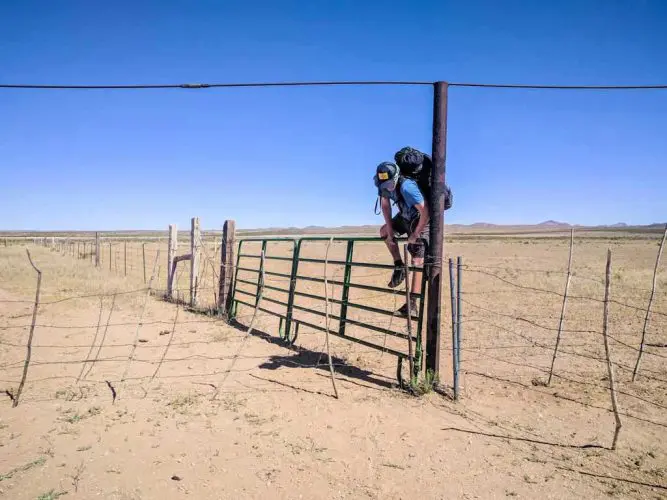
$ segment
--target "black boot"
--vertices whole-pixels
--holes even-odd
[[[388,283],[388,287],[393,288],[397,287],[404,281],[405,277],[405,273],[404,264],[401,262],[395,262],[395,266],[392,274],[390,282]]]
[[[409,310],[409,314],[412,316],[418,316],[418,311],[417,307],[416,300],[411,298],[410,303]],[[408,316],[408,306],[407,301],[403,306],[396,311],[399,315],[406,317]]]

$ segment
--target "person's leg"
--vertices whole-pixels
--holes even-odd
[[[430,240],[428,228],[425,228],[418,238],[416,244],[408,244],[408,251],[411,256],[412,266],[417,267],[423,267],[426,250]],[[417,302],[415,296],[421,292],[423,273],[422,271],[414,271],[411,275],[411,298],[409,308],[412,315],[418,315]],[[408,305],[406,302],[397,312],[402,315],[407,316],[408,312]],[[417,224],[414,221],[413,226]]]
[[[381,227],[380,231],[380,235],[383,240],[388,248],[391,255],[394,260],[394,262],[398,261],[402,261],[399,247],[397,243],[393,237],[390,241],[388,238],[389,232],[386,224]]]
[[[407,316],[409,310],[411,315],[417,315],[418,313],[416,294],[421,293],[422,275],[422,271],[415,271],[410,273],[411,283],[411,294],[409,307],[407,301],[397,312],[403,316]],[[416,244],[408,244],[408,250],[411,256],[411,266],[417,267],[423,265],[424,257],[424,246],[422,241],[418,240]]]
[[[414,266],[424,268],[424,260],[430,244],[430,228],[428,223],[426,225],[419,236],[417,243],[419,246],[415,249],[415,253],[413,257]],[[416,294],[420,294],[423,276],[423,272],[415,272],[413,281],[412,282],[412,292]]]
[[[387,287],[394,288],[400,285],[405,280],[405,274],[404,265],[399,245],[393,238],[389,242],[389,232],[387,226],[383,225],[380,233],[394,260],[394,269]],[[392,220],[393,237],[395,237],[406,232],[405,222],[400,215],[396,215]]]
[[[430,233],[428,225],[421,234],[418,240],[418,247],[413,258],[413,265],[416,267],[420,267],[424,270],[424,262],[430,241]],[[416,294],[420,294],[423,276],[423,272],[419,271],[413,274],[414,277],[412,281],[412,292]]]

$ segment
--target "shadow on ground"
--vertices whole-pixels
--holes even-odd
[[[324,352],[308,349],[301,346],[289,344],[280,338],[253,328],[251,335],[272,344],[280,346],[290,352],[290,354],[269,356],[265,362],[259,365],[259,369],[276,370],[282,367],[291,368],[301,368],[323,370],[328,372],[329,368],[327,354]],[[332,355],[332,362],[335,368],[336,375],[342,376],[362,381],[384,388],[392,388],[397,387],[397,383],[379,377],[370,371],[347,364],[345,360]],[[249,328],[233,319],[228,325],[244,332]]]

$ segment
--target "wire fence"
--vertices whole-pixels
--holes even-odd
[[[278,327],[270,302],[241,306],[232,324],[206,307],[217,303],[220,249],[215,241],[202,241],[202,261],[198,293],[211,298],[198,311],[186,306],[190,280],[183,275],[177,279],[175,301],[147,300],[148,296],[163,299],[165,276],[161,259],[166,253],[166,242],[106,242],[110,257],[99,266],[103,271],[124,276],[127,261],[127,290],[99,293],[81,293],[52,299],[0,297],[0,306],[22,308],[22,314],[4,317],[0,326],[2,389],[13,404],[59,393],[64,397],[77,397],[91,385],[114,399],[146,394],[152,383],[182,381],[211,386],[213,398],[237,385],[229,377],[257,369],[298,368],[335,370],[337,376],[385,387],[393,386],[392,361],[381,351],[333,338],[329,366],[324,333],[303,326],[295,346],[285,342],[275,333]],[[610,389],[618,396],[617,417],[661,428],[667,427],[667,291],[657,286],[664,238],[656,256],[653,278],[643,287],[636,281],[626,284],[620,279],[602,277],[588,269],[582,272],[566,261],[561,268],[532,267],[528,265],[497,265],[463,262],[461,268],[465,280],[460,288],[458,320],[450,321],[454,312],[449,299],[443,300],[442,351],[456,356],[442,356],[440,383],[449,386],[449,371],[457,368],[464,400],[492,386],[517,387],[529,398],[547,396],[584,408],[614,412],[610,404]],[[408,334],[406,319],[361,311],[364,323]],[[51,250],[95,266],[89,254],[90,242],[73,242]],[[314,323],[328,329],[329,317],[342,302],[309,303]],[[390,348],[406,348],[404,339],[358,329],[353,335]],[[341,270],[312,263],[309,271],[327,276],[327,297],[334,297]],[[386,270],[358,270],[355,279],[381,285],[388,278]],[[387,294],[362,291],[348,301],[387,305]],[[264,300],[280,292],[269,290],[267,285],[284,286],[290,278],[263,276]],[[62,314],[80,301],[85,301],[89,313],[84,321]],[[403,303],[405,290],[397,289],[390,299],[394,310]],[[344,249],[332,244],[326,259],[336,260]],[[323,288],[321,283],[301,283],[305,292]],[[290,263],[277,261],[265,269],[280,273],[280,267]],[[445,332],[456,328],[459,346]],[[248,337],[266,341],[249,347]],[[122,255],[121,266],[114,266],[114,255]],[[25,287],[25,296],[40,287]],[[255,331],[249,336],[248,326],[252,323]],[[31,331],[35,333],[32,340],[25,337]]]
[[[492,381],[503,385],[519,387],[526,392],[551,395],[558,400],[612,412],[617,416],[612,448],[615,449],[622,420],[634,420],[662,428],[667,427],[667,368],[667,290],[659,290],[656,285],[660,270],[660,259],[665,241],[664,235],[656,255],[652,278],[647,287],[623,284],[621,275],[613,277],[612,254],[609,250],[608,275],[604,278],[575,272],[572,265],[573,240],[570,244],[570,261],[566,269],[532,269],[528,266],[464,264],[465,286],[459,294],[460,319],[452,324],[453,336],[462,335],[461,347],[452,344],[444,349],[458,350],[451,363],[458,363],[466,396],[474,398],[482,383]]]
[[[194,310],[178,299],[189,287],[176,287],[174,302],[160,301],[160,307],[171,309],[163,312],[174,317],[167,319],[143,317],[144,308],[130,317],[119,311],[121,301],[126,304],[148,295],[163,298],[164,292],[150,280],[147,285],[127,290],[96,294],[77,294],[38,303],[33,310],[40,312],[32,323],[25,323],[23,315],[13,317],[16,321],[0,324],[0,346],[6,349],[0,369],[9,375],[24,366],[30,366],[30,382],[70,379],[77,385],[91,381],[113,388],[114,399],[123,393],[117,388],[126,381],[145,382],[153,380],[163,366],[197,360],[206,360],[219,364],[231,359],[254,360],[267,358],[263,356],[248,355],[232,356],[217,349],[227,344],[244,341],[248,335],[243,328],[230,332],[227,321],[202,308]],[[309,362],[299,359],[313,357],[306,345],[317,347],[318,332],[301,331],[301,343],[297,347],[285,345],[287,355],[281,362],[287,365],[309,368],[329,367],[321,359],[322,348],[316,349],[317,357]],[[75,322],[69,319],[61,319],[57,312],[62,309],[77,307],[78,301],[89,301],[99,299],[99,309],[96,323]],[[55,333],[62,343],[29,341],[32,358],[22,359],[26,344],[21,335],[27,329],[65,331],[65,337],[82,339],[75,342],[63,341],[63,333]],[[175,331],[187,328],[190,333],[201,327],[215,329],[214,339],[174,340]],[[236,315],[235,322],[240,325],[254,317],[270,326],[274,316],[251,307],[247,312],[241,311]],[[69,366],[70,374],[42,377],[33,375],[34,370]],[[1,382],[12,386],[4,391],[16,405],[20,400],[22,392],[15,389],[17,381],[10,377]],[[114,375],[100,379],[90,378],[98,371],[99,365],[125,366],[120,376],[112,370],[101,372]],[[331,366],[339,368],[351,366],[345,361],[351,350],[344,351],[338,346],[338,356],[334,355]],[[155,371],[150,375],[133,376],[135,364],[155,366]],[[216,366],[215,370],[195,375],[189,373],[184,377],[201,377],[229,373],[233,369]],[[28,306],[30,299],[0,299],[0,305]],[[370,326],[389,327],[393,319],[382,321],[369,321]],[[312,306],[313,311],[326,314],[330,309],[325,304]],[[209,286],[199,286],[199,292],[217,290],[218,282]],[[134,342],[127,340],[127,330],[136,331]],[[198,352],[177,356],[179,350],[191,352],[194,348]],[[375,331],[361,339],[382,336]],[[264,283],[282,282],[278,279],[267,278]],[[143,332],[151,331],[152,338],[143,338]],[[124,340],[118,340],[119,331],[125,331]],[[74,257],[81,258],[87,263],[88,259],[75,252]],[[160,249],[156,249],[155,262],[159,261]],[[365,277],[377,276],[381,273],[366,273]],[[141,357],[149,351],[155,357]],[[380,294],[367,294],[370,300]],[[78,367],[80,371],[76,376],[72,370]],[[159,274],[156,267],[153,278]],[[109,268],[99,267],[107,273]],[[219,351],[212,355],[211,349]],[[67,248],[71,253],[72,243]],[[219,338],[225,332],[224,339]]]

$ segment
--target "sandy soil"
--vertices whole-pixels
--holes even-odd
[[[258,313],[253,335],[246,334],[253,310],[240,306],[236,327],[145,295],[142,279],[92,269],[90,263],[35,247],[31,252],[45,276],[28,380],[17,409],[4,391],[15,394],[22,372],[36,278],[21,247],[0,248],[0,390],[0,497],[13,499],[74,498],[144,499],[161,498],[582,498],[667,498],[667,372],[665,348],[648,347],[637,381],[631,383],[657,247],[654,241],[583,241],[575,247],[574,271],[564,331],[552,386],[545,387],[561,308],[568,248],[566,241],[510,241],[499,239],[482,243],[461,241],[447,245],[447,255],[465,258],[462,369],[462,398],[456,402],[434,392],[415,398],[396,388],[394,357],[346,341],[331,339],[340,399],[334,399],[321,333],[302,328],[296,347],[288,348],[277,337],[277,319]],[[610,335],[623,424],[617,450],[610,450],[614,427],[601,332],[604,261],[609,244],[614,256]],[[451,385],[449,294],[444,293],[441,383]],[[653,344],[667,343],[667,315],[653,314],[648,339]],[[401,304],[401,295],[391,298],[364,293],[349,299],[390,309]],[[348,333],[405,351],[404,341],[353,328]],[[388,261],[384,249],[370,243],[355,254],[361,261]],[[381,285],[389,278],[381,270],[361,269],[353,277],[360,282]],[[356,318],[402,329],[404,321],[355,310]],[[663,269],[654,307],[658,313],[667,313],[666,274]],[[299,272],[321,276],[322,266],[313,263]],[[342,258],[344,247],[337,244],[330,250],[330,259]],[[301,289],[321,294],[321,284],[303,285]],[[321,243],[303,251],[324,256]],[[340,279],[340,269],[330,265],[329,277]],[[146,301],[143,326],[136,327]],[[307,320],[323,324],[324,319],[314,315]],[[275,255],[290,251],[276,247]]]

